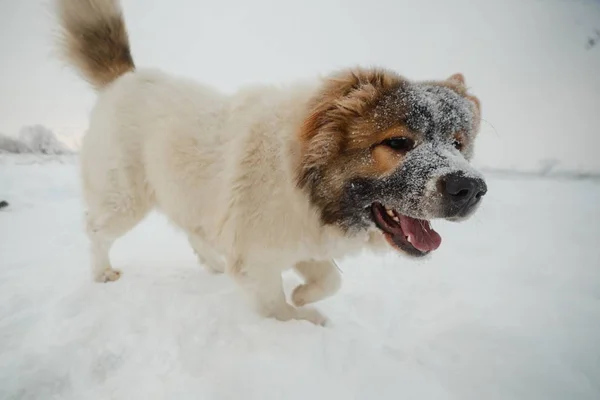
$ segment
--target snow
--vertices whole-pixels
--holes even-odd
[[[11,153],[15,154],[28,153],[32,151],[29,146],[18,139],[13,137],[8,136],[0,133],[0,153]]]
[[[231,279],[209,273],[197,263],[185,237],[155,213],[114,245],[113,263],[125,273],[116,284],[91,283],[75,157],[49,158],[0,155],[0,197],[12,205],[0,211],[0,399],[9,399],[379,399],[600,399],[600,267],[596,245],[600,231],[600,183],[596,181],[542,180],[504,175],[488,177],[489,193],[479,214],[462,224],[433,223],[445,240],[434,256],[426,261],[407,260],[392,254],[381,258],[369,255],[338,261],[345,281],[340,294],[317,305],[333,322],[323,329],[304,322],[283,323],[257,317]],[[288,293],[299,280],[290,272],[285,278]]]
[[[49,129],[41,125],[35,125],[33,126],[27,126],[22,128],[19,136],[21,141],[28,145],[34,153],[51,154],[67,154],[71,152],[69,148],[57,138],[57,136]]]
[[[18,138],[5,135],[0,133],[0,153],[9,153],[16,154],[31,153],[40,154],[63,155],[75,153],[75,149],[62,141],[54,132],[42,125],[34,125],[32,126],[24,126],[21,130]]]

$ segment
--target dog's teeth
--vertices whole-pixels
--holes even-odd
[[[393,211],[389,209],[386,208],[386,210],[387,214],[391,217],[394,217],[395,216]]]
[[[406,237],[407,241],[412,244],[411,237],[410,235]]]
[[[393,220],[399,223],[400,223],[400,221],[398,217],[397,216],[393,216]]]

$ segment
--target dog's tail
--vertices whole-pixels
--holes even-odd
[[[119,0],[55,0],[56,13],[60,24],[59,40],[61,53],[69,64],[76,68],[82,77],[98,90],[102,89],[122,75],[136,68],[131,55],[128,36]]]

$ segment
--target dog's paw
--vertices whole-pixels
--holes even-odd
[[[326,316],[316,309],[308,307],[298,308],[297,310],[298,314],[296,319],[305,320],[319,326],[326,326],[328,322],[328,318]]]
[[[301,284],[296,287],[293,291],[291,296],[291,300],[293,304],[297,307],[301,307],[321,300],[329,296],[336,291],[339,286],[335,287],[328,288],[318,283],[313,282],[311,283]]]
[[[281,321],[300,320],[307,321],[320,326],[325,326],[328,320],[321,312],[316,309],[309,307],[296,308],[288,304],[285,308],[280,309],[277,311],[268,313],[267,315]]]
[[[291,298],[293,304],[297,307],[301,307],[312,302],[312,298],[311,293],[314,289],[314,285],[308,284],[300,284],[293,290]]]
[[[110,282],[118,280],[121,276],[121,271],[110,268],[108,268],[98,273],[95,277],[95,281],[103,283]]]

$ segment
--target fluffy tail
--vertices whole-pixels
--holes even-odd
[[[60,37],[61,52],[67,62],[76,68],[82,77],[98,90],[103,88],[122,75],[135,69],[134,63],[131,55],[128,36],[120,5],[118,0],[55,0],[57,15],[61,26]]]

